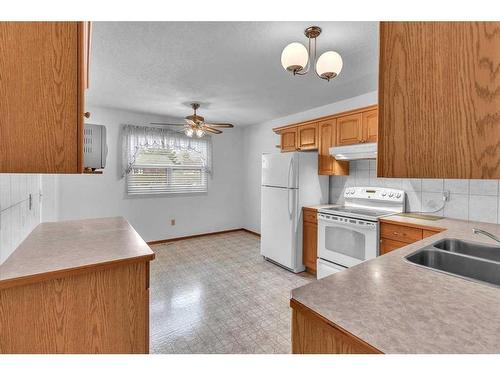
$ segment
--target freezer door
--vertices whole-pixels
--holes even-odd
[[[273,154],[262,154],[262,186],[270,186],[294,188],[298,188],[298,162],[297,153],[277,153]]]
[[[261,214],[261,255],[262,255],[294,271],[297,267],[296,262],[297,241],[296,220],[296,189],[290,189],[262,186]]]

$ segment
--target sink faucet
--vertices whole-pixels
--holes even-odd
[[[474,235],[475,234],[481,234],[486,236],[490,238],[499,243],[500,243],[500,237],[497,236],[491,233],[481,229],[475,228],[473,230]]]

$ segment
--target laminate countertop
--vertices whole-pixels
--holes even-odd
[[[480,228],[500,236],[500,225],[448,219],[433,221],[403,217],[395,215],[383,220],[408,225],[415,225],[446,229],[442,232],[346,270],[293,290],[290,297],[384,353],[500,353],[500,288],[470,281],[421,267],[404,260],[405,256],[442,238],[456,238],[471,241],[495,244],[492,240],[472,233],[472,228]]]
[[[146,243],[123,217],[115,217],[111,218],[104,218],[57,222],[39,224],[32,232],[0,267],[0,289],[63,276],[69,273],[80,272],[90,268],[111,266],[120,263],[128,263],[142,261],[148,261],[154,259],[154,253]]]

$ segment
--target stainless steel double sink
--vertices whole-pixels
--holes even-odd
[[[473,281],[489,284],[500,288],[500,247],[485,244],[445,238],[404,257],[411,263],[451,275],[461,277]]]

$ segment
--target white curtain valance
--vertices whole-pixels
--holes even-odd
[[[124,125],[122,131],[122,149],[123,153],[122,168],[122,175],[124,176],[131,172],[137,157],[138,152],[142,150],[158,148],[176,150],[187,150],[197,152],[203,161],[203,169],[210,174],[212,173],[212,142],[211,137],[206,135],[202,138],[191,138],[181,133],[167,129],[155,127],[151,127],[130,125]]]

